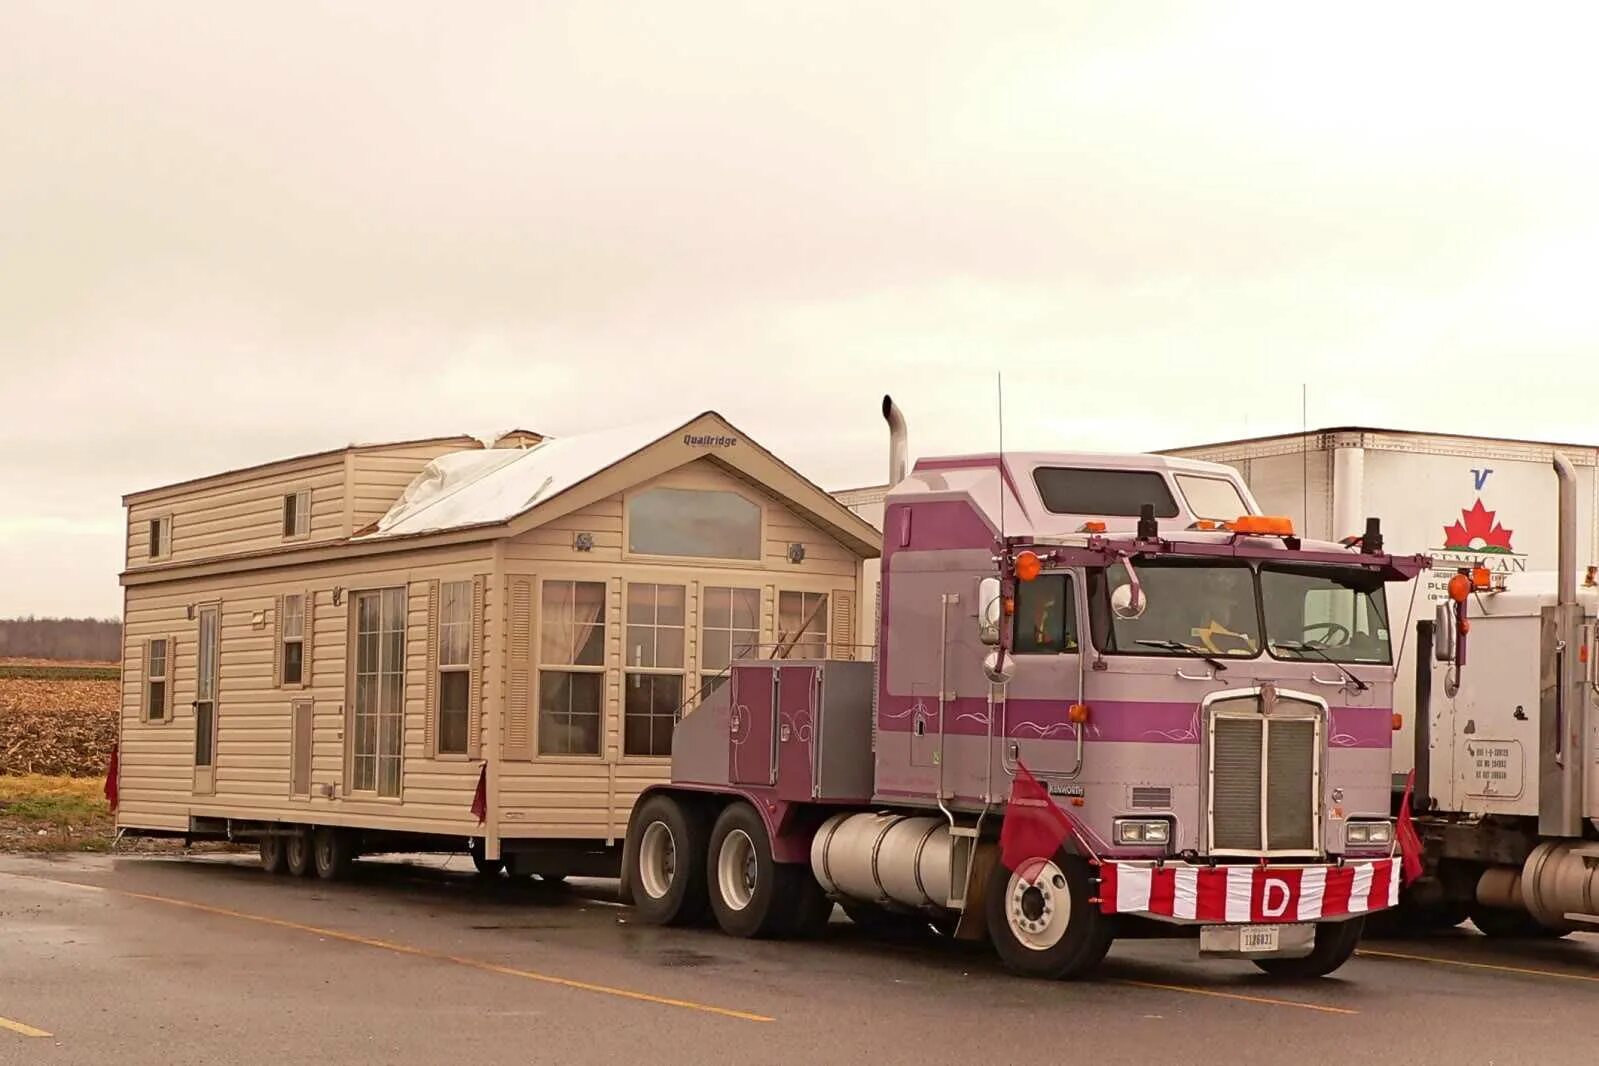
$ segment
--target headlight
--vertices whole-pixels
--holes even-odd
[[[1117,844],[1136,845],[1164,845],[1169,843],[1171,835],[1171,823],[1164,819],[1116,819],[1113,824],[1114,836]]]
[[[1378,846],[1391,845],[1394,839],[1392,823],[1386,820],[1380,821],[1351,821],[1345,824],[1345,840],[1347,845]]]

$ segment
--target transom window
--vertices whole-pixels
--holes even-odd
[[[684,586],[629,582],[627,589],[626,665],[624,709],[624,754],[638,756],[670,756],[672,735],[683,700],[683,674],[686,614]]]
[[[473,581],[448,581],[439,585],[440,603],[438,607],[438,730],[437,749],[440,754],[467,754],[469,743],[469,712],[471,681],[471,645]]]
[[[702,636],[700,646],[701,698],[715,691],[727,678],[727,672],[733,660],[755,654],[759,641],[761,595],[759,588],[707,587],[702,590],[701,603]]]
[[[356,620],[354,728],[352,790],[374,792],[381,796],[398,796],[400,791],[404,714],[405,590],[400,588],[357,592],[354,597]]]
[[[762,527],[761,506],[737,493],[728,491],[671,488],[654,488],[638,493],[628,500],[628,551],[639,554],[758,561],[762,556]]]
[[[170,644],[167,638],[154,638],[147,642],[146,711],[146,717],[153,721],[163,720],[166,715],[170,677]]]
[[[540,754],[575,755],[600,755],[602,710],[604,705],[605,589],[604,582],[546,581],[542,585],[539,647],[538,746]]]
[[[779,594],[776,638],[779,650],[788,647],[786,658],[809,659],[823,659],[827,657],[828,630],[828,594],[782,590]]]

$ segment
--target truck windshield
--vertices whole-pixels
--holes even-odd
[[[1147,603],[1142,617],[1128,620],[1115,617],[1109,606],[1115,589],[1129,582],[1123,565],[1088,572],[1091,623],[1096,644],[1105,653],[1219,657],[1255,657],[1262,647],[1253,572],[1248,565],[1168,558],[1134,563]]]
[[[1317,660],[1350,663],[1390,664],[1391,656],[1385,590],[1381,577],[1368,571],[1335,567],[1295,567],[1268,565],[1261,568],[1261,585],[1269,651],[1275,658]]]

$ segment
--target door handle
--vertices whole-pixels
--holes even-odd
[[[1311,676],[1311,681],[1316,684],[1331,687],[1342,687],[1346,682],[1342,676],[1331,680],[1327,680],[1320,677],[1313,672]]]
[[[1196,675],[1187,673],[1183,668],[1179,667],[1176,672],[1177,677],[1194,681],[1210,681],[1215,679],[1215,673],[1201,674]]]

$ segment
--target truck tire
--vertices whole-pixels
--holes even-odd
[[[1111,920],[1091,900],[1094,894],[1089,866],[1080,858],[1060,852],[1042,864],[1031,882],[997,862],[991,871],[984,904],[990,939],[1006,968],[1022,976],[1052,979],[1071,979],[1086,975],[1103,960],[1115,933]]]
[[[280,875],[286,871],[285,837],[277,835],[268,835],[260,838],[258,844],[260,860],[263,869],[269,874]]]
[[[295,827],[291,833],[281,838],[284,842],[286,870],[291,876],[304,877],[312,873],[314,865],[312,854],[311,834],[308,827]]]
[[[834,905],[808,868],[801,866],[792,894],[790,912],[784,924],[782,935],[805,939],[817,937],[823,933],[830,921]]]
[[[1472,922],[1485,936],[1495,939],[1519,939],[1524,940],[1557,939],[1565,936],[1573,930],[1548,927],[1539,922],[1532,914],[1521,910],[1500,908],[1474,903],[1470,909],[1469,916]]]
[[[317,877],[324,880],[339,880],[348,877],[355,859],[354,838],[350,831],[331,827],[319,827],[313,832],[312,845],[314,867]]]
[[[742,800],[725,807],[712,829],[707,855],[707,876],[711,908],[719,926],[729,935],[747,938],[768,937],[784,933],[795,912],[796,898],[802,887],[799,876],[811,877],[809,869],[800,865],[775,863],[766,827],[756,810]]]
[[[1354,954],[1363,932],[1365,918],[1356,918],[1344,921],[1319,923],[1316,928],[1314,946],[1310,954],[1300,958],[1264,958],[1252,960],[1259,969],[1273,976],[1286,979],[1307,979],[1325,976],[1336,970]]]
[[[645,801],[636,813],[625,847],[625,870],[635,909],[641,920],[652,925],[688,925],[703,919],[707,906],[705,858],[708,850],[704,824],[698,810],[669,795],[656,794]]]

